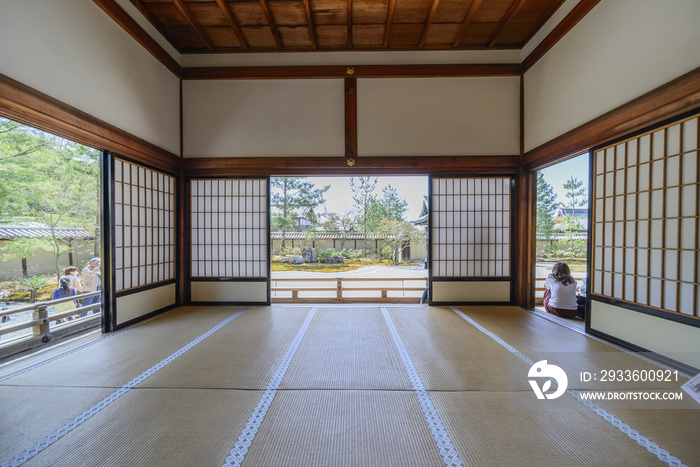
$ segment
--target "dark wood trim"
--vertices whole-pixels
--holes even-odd
[[[481,6],[482,0],[474,0],[469,10],[466,15],[464,20],[458,32],[452,45],[453,48],[458,48],[463,38],[466,31],[473,20],[479,7]]]
[[[439,4],[439,0],[433,0],[431,8],[424,28],[419,42],[418,47],[422,49],[424,45],[426,40],[436,11]]]
[[[538,170],[590,149],[605,142],[619,138],[700,107],[700,67],[601,116],[542,145],[526,153],[523,162],[526,170]]]
[[[523,62],[523,73],[527,72],[538,61],[581,20],[601,1],[599,0],[581,0],[576,6],[528,56]]]
[[[353,47],[353,15],[352,0],[347,0],[347,46],[350,51]]]
[[[353,167],[348,166],[345,157],[284,157],[210,158],[183,158],[183,170],[191,177],[222,176],[283,176],[324,174],[329,175],[432,175],[474,174],[485,175],[518,175],[520,168],[521,156],[436,156],[384,157],[359,157]]]
[[[520,88],[519,105],[519,117],[520,121],[519,123],[520,133],[519,137],[520,141],[520,155],[523,156],[525,152],[525,109],[524,96],[525,92],[524,77],[525,76],[521,75],[519,84]]]
[[[92,0],[97,5],[143,47],[176,76],[180,77],[182,73],[182,68],[179,63],[139,25],[113,0]]]
[[[455,77],[486,76],[521,76],[521,66],[516,64],[436,64],[433,65],[354,65],[353,77],[358,78]],[[244,79],[314,79],[343,78],[347,77],[347,67],[343,65],[332,65],[328,66],[277,66],[255,67],[195,67],[183,69],[183,80],[221,80]]]
[[[240,43],[243,50],[249,50],[249,46],[245,37],[242,31],[238,25],[228,5],[225,0],[215,0],[221,10],[230,26],[237,38]]]
[[[283,50],[284,47],[281,36],[277,28],[273,17],[268,4],[268,0],[260,0],[260,4],[262,8],[270,29],[273,36],[275,40],[276,44],[278,50]]]
[[[303,4],[307,20],[310,38],[314,50],[318,50],[318,45],[315,31],[314,27],[313,18],[310,6],[309,0],[303,0]]]
[[[173,0],[177,8],[181,13],[186,20],[191,26],[199,37],[203,40],[207,47],[210,51],[214,51],[215,48],[213,43],[211,40],[200,27],[187,6],[180,0]]]
[[[112,151],[172,173],[177,173],[181,164],[179,157],[131,134],[16,81],[0,74],[0,115],[7,118],[97,149]]]
[[[492,38],[488,45],[490,49],[493,47],[503,32],[511,22],[515,16],[522,7],[526,0],[515,0],[505,17],[499,28]]]
[[[384,49],[388,48],[391,28],[393,22],[393,18],[395,10],[395,4],[396,0],[389,0],[388,10],[384,36],[383,47]]]
[[[357,82],[356,78],[345,78],[344,82],[345,86],[345,158],[355,159],[357,155]]]

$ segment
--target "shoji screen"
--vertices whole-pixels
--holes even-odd
[[[269,266],[268,179],[194,179],[190,181],[190,261],[191,301],[197,303],[269,303]]]
[[[431,297],[432,303],[511,302],[511,187],[512,179],[500,177],[432,177],[431,182],[430,257]]]
[[[174,176],[115,157],[113,163],[114,183],[113,187],[114,211],[114,243],[113,247],[114,287],[117,299],[116,326],[175,304],[176,300],[175,273],[176,269],[175,198],[176,182]]]
[[[700,303],[698,243],[699,191],[700,169],[698,154],[700,143],[699,119],[696,115],[594,150],[593,156],[591,278],[589,287],[591,299],[591,329],[606,333],[645,348],[662,353],[673,348],[682,349],[682,342],[687,330],[678,331],[685,325],[700,327],[699,311]],[[644,331],[631,336],[629,329],[635,325]]]

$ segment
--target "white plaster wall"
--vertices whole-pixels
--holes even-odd
[[[171,152],[179,154],[179,80],[95,4],[86,0],[0,0],[0,73],[9,77]]]
[[[176,303],[176,284],[169,284],[164,286],[146,290],[144,291],[118,297],[116,301],[117,319],[117,324],[121,324],[146,315],[157,310],[163,309]]]
[[[591,328],[605,333],[646,349],[696,368],[700,368],[700,348],[698,344],[700,340],[700,328],[695,327],[616,306],[592,300],[590,313],[591,317]]]
[[[525,75],[525,151],[531,150],[700,66],[700,2],[696,0],[614,0],[601,2],[541,59]]]
[[[344,156],[344,81],[340,79],[301,80],[263,80],[183,81],[184,131],[184,157],[255,157],[278,156]]]
[[[358,79],[357,90],[358,114],[358,155],[363,156],[420,156],[443,155],[519,155],[520,114],[519,77],[468,77],[463,78],[411,78],[389,79]]]

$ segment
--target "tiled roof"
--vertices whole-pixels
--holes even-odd
[[[557,232],[549,235],[549,239],[554,240],[562,240],[566,238],[566,232]],[[573,234],[572,239],[577,240],[587,240],[588,236],[587,232],[577,232]],[[545,234],[537,233],[536,236],[537,240],[545,240]]]
[[[344,238],[346,240],[365,240],[365,235],[361,233],[351,233],[343,235],[343,234],[327,232],[317,232],[313,234],[313,240],[333,240],[335,239],[339,240]],[[285,238],[288,240],[306,239],[308,237],[302,232],[287,232]],[[381,240],[389,238],[391,236],[383,235],[368,234],[366,238],[369,240]],[[271,233],[271,239],[276,240],[282,240],[282,231],[275,231]]]
[[[51,229],[46,226],[0,226],[0,240],[10,240],[16,238],[47,238],[52,236]],[[62,239],[93,239],[95,235],[83,229],[75,228],[58,227],[54,229],[55,234]]]

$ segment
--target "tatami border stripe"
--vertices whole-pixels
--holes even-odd
[[[674,467],[687,467],[684,463],[645,437],[625,423],[593,402],[581,398],[579,391],[572,389],[567,389],[567,393],[590,410],[598,415],[617,429],[651,453],[667,465]],[[508,350],[530,366],[535,365],[534,361],[526,356],[494,334],[467,316],[453,305],[451,309],[469,323]]]
[[[419,402],[422,411],[431,433],[439,451],[445,466],[451,467],[464,466],[444,425],[435,406],[434,405],[402,340],[388,312],[386,307],[381,307],[381,310],[395,344]]]
[[[180,349],[127,383],[117,390],[78,416],[11,459],[2,464],[2,467],[13,467],[20,466],[41,452],[124,395],[137,385],[144,381],[171,362],[186,352],[240,315],[251,307],[245,307],[217,325],[201,336]]]
[[[264,419],[271,405],[279,387],[304,336],[318,307],[313,307],[305,320],[270,381],[264,393],[255,408],[226,459],[222,465],[224,467],[237,467],[242,464]]]
[[[140,322],[128,327],[112,333],[90,342],[52,357],[29,366],[29,367],[19,370],[13,373],[0,378],[0,382],[19,375],[39,367],[57,360],[78,351],[86,348],[110,338],[156,319],[160,318],[173,311],[173,309]]]

